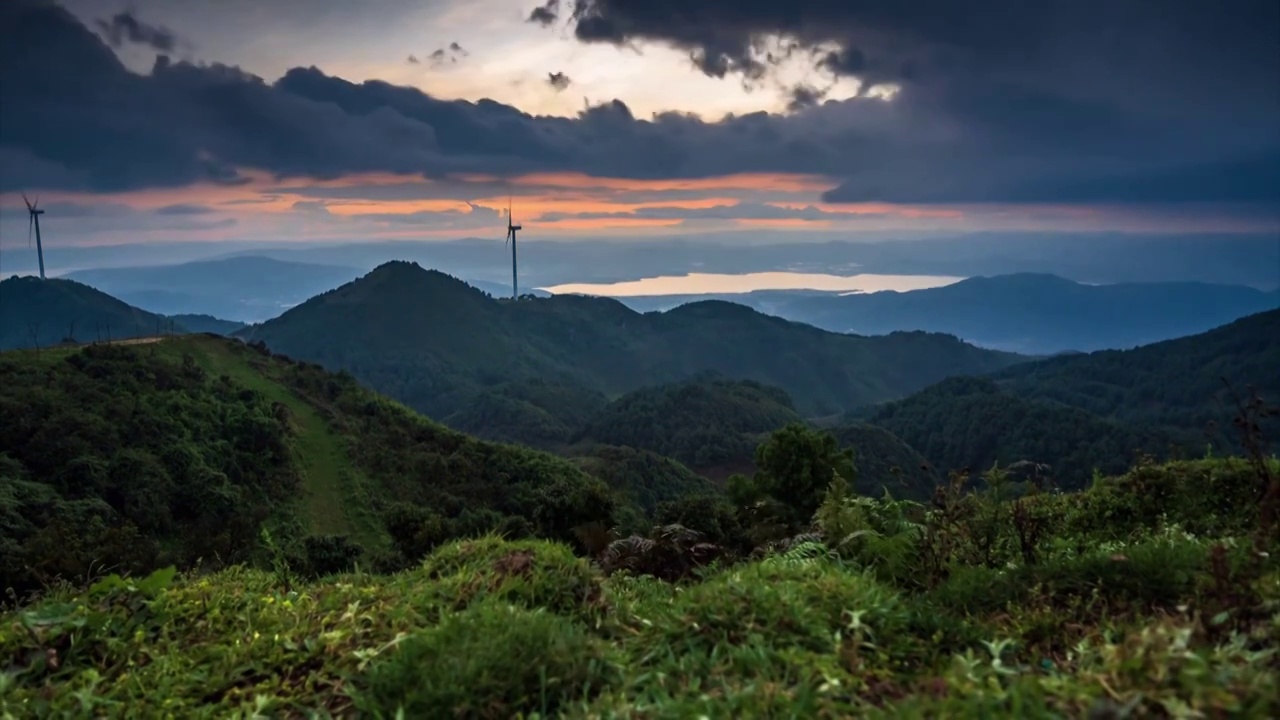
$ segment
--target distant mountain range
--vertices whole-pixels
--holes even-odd
[[[1250,287],[1196,283],[1129,283],[1110,285],[1089,285],[1046,274],[1023,273],[990,277],[976,277],[942,287],[904,292],[889,291],[861,294],[842,294],[812,291],[764,291],[715,297],[749,306],[766,313],[837,332],[877,335],[904,329],[951,333],[978,346],[1030,354],[1044,355],[1067,351],[1122,349],[1202,332],[1247,315],[1280,307],[1280,291],[1265,292]],[[628,306],[641,311],[666,309],[707,296],[621,297]]]
[[[575,386],[614,396],[649,385],[678,381],[703,371],[715,371],[731,379],[752,380],[784,388],[804,415],[830,414],[855,405],[897,398],[950,375],[990,372],[1027,359],[1020,355],[979,349],[942,333],[904,332],[871,338],[833,333],[766,315],[739,305],[713,301],[694,303],[666,313],[640,314],[613,300],[575,296],[497,300],[453,277],[404,262],[391,262],[350,283],[316,297],[267,322],[244,329],[239,335],[249,341],[262,340],[274,351],[351,372],[372,386],[434,417],[443,418],[465,407],[477,394],[502,383],[532,378]]]
[[[324,291],[332,289],[359,276],[361,271],[351,267],[286,261],[256,256],[242,256],[172,265],[110,268],[83,270],[68,273],[65,277],[91,286],[148,311],[166,315],[200,314],[244,322],[257,322],[277,316],[286,309]]]
[[[1255,313],[1202,333],[1124,350],[1062,353],[1041,359],[975,347],[947,334],[914,331],[867,337],[829,332],[722,301],[703,299],[663,312],[639,313],[614,300],[579,296],[496,298],[451,276],[395,261],[292,308],[279,317],[252,327],[206,315],[165,316],[145,311],[74,280],[13,277],[0,283],[0,350],[193,331],[230,334],[300,359],[348,371],[363,382],[456,428],[484,437],[561,451],[637,490],[647,507],[688,481],[686,463],[713,480],[749,468],[752,443],[775,425],[822,416],[840,440],[862,454],[867,491],[892,486],[919,497],[942,471],[967,467],[976,471],[1025,459],[1048,464],[1063,487],[1081,487],[1093,471],[1116,472],[1142,453],[1163,456],[1203,452],[1206,443],[1229,451],[1239,443],[1232,421],[1237,393],[1252,387],[1269,400],[1280,395],[1280,308]],[[1031,298],[1038,287],[1061,288],[1050,279],[1017,275]],[[1008,287],[1008,277],[959,284]],[[1261,422],[1264,433],[1275,439],[1280,419]]]
[[[1050,274],[1020,273],[990,277],[975,277],[942,287],[915,291],[844,294],[807,290],[617,298],[620,303],[640,312],[667,310],[696,301],[717,300],[745,305],[758,311],[835,332],[878,336],[902,329],[951,334],[982,347],[1034,355],[1127,348],[1205,331],[1246,315],[1280,307],[1280,290],[1264,291],[1244,286],[1181,282],[1126,283],[1110,285],[1082,284]],[[144,310],[163,315],[206,315],[245,323],[265,321],[314,296],[362,276],[359,267],[283,260],[272,257],[245,255],[175,265],[81,270],[65,276],[92,286]],[[509,298],[510,284],[461,275],[467,283],[495,298]],[[551,293],[528,286],[524,293],[547,298]]]

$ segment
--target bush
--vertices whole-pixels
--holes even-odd
[[[600,573],[585,560],[575,557],[569,548],[556,543],[532,540],[509,541],[490,535],[478,539],[457,541],[440,547],[425,559],[419,572],[432,581],[429,597],[423,598],[427,605],[459,610],[483,599],[489,598],[531,609],[544,608],[551,612],[594,622],[605,607]]]
[[[617,672],[603,643],[589,635],[579,623],[541,610],[530,610],[488,601],[443,618],[437,627],[411,635],[401,642],[397,650],[370,666],[353,697],[357,708],[373,717],[452,718],[460,717],[505,718],[536,712],[545,718],[578,701],[587,701],[613,681]]]

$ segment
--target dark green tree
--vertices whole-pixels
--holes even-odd
[[[841,450],[834,436],[799,423],[791,423],[774,433],[757,448],[755,455],[756,471],[752,477],[737,476],[731,479],[728,488],[731,499],[741,508],[765,508],[774,521],[793,531],[808,524],[833,480],[839,478],[847,483],[851,481],[855,472],[852,449]]]

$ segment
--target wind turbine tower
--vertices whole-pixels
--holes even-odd
[[[517,250],[516,247],[516,231],[521,230],[523,226],[514,224],[512,215],[511,199],[509,195],[508,220],[507,233],[506,237],[510,244],[512,256],[513,300],[518,300]]]
[[[45,280],[45,271],[39,222],[38,217],[46,211],[38,209],[38,195],[35,203],[28,200],[24,193],[22,196],[29,213],[29,242],[30,244],[31,230],[34,228],[39,265],[39,271],[41,280]]]

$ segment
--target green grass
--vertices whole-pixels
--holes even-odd
[[[225,374],[244,386],[288,407],[297,432],[294,442],[296,455],[304,479],[303,514],[311,535],[347,535],[368,548],[385,547],[387,542],[361,494],[364,480],[348,458],[342,438],[333,431],[315,408],[272,377],[276,365],[256,356],[250,350],[217,339],[190,336],[167,339],[158,344],[160,351],[177,355],[189,352],[206,371],[216,375]]]
[[[1156,494],[1192,496],[1206,486],[1216,496],[1245,480],[1234,459],[1144,467],[1081,494],[1037,499],[1039,509],[1061,519],[1034,564],[1020,563],[1009,548],[992,564],[956,558],[936,583],[919,556],[911,573],[888,572],[866,555],[884,548],[900,508],[887,500],[849,499],[858,509],[842,521],[876,528],[881,544],[802,543],[783,553],[706,571],[678,584],[624,574],[606,576],[560,543],[484,537],[447,543],[410,570],[388,575],[344,574],[292,585],[274,573],[237,566],[208,575],[164,573],[140,580],[109,578],[85,591],[60,591],[0,617],[0,717],[564,717],[577,718],[688,717],[1218,717],[1265,718],[1280,712],[1280,566],[1275,553],[1257,557],[1243,528],[1251,510],[1235,502],[1239,522],[1222,517],[1202,535],[1183,530],[1181,514],[1201,513],[1196,504],[1166,503],[1160,514],[1097,525],[1084,515]],[[956,541],[961,545],[979,537],[986,508],[979,506]],[[819,515],[831,526],[843,510],[829,506]]]

